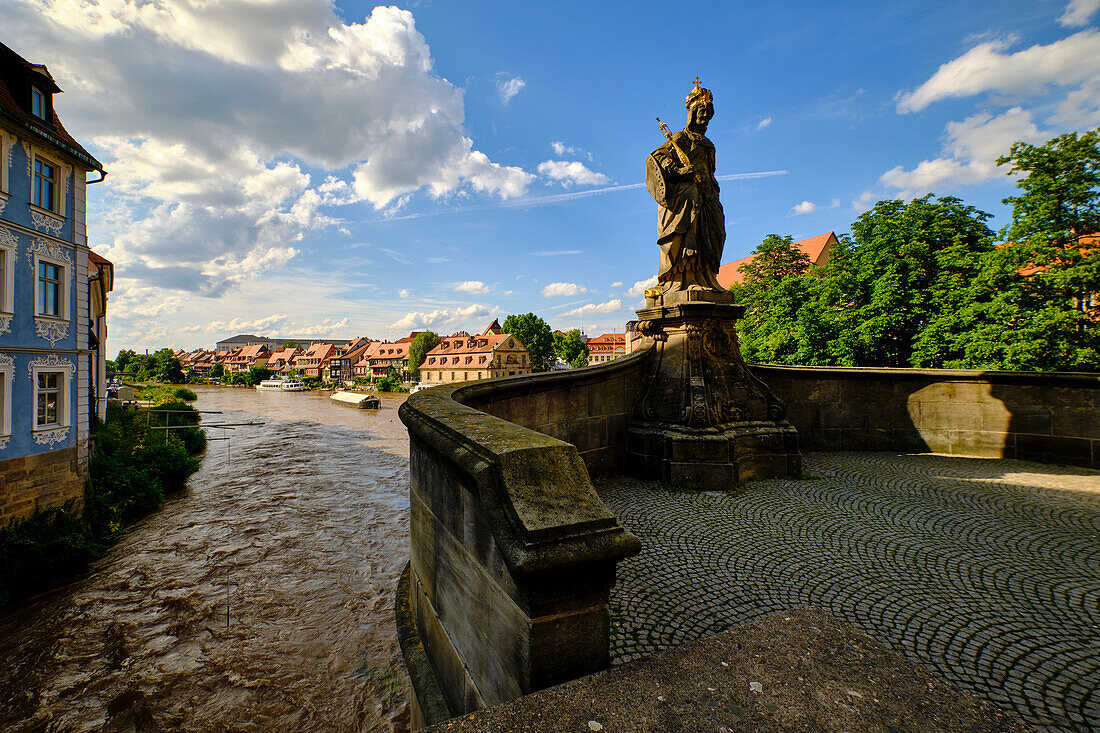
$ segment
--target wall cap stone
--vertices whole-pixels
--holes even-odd
[[[919,369],[907,368],[807,366],[780,365],[749,363],[750,368],[766,374],[770,373],[796,377],[801,376],[818,379],[833,376],[848,378],[880,378],[884,376],[924,378],[934,381],[955,381],[1045,385],[1063,384],[1067,386],[1100,388],[1100,374],[1081,372],[1036,372],[985,370]]]

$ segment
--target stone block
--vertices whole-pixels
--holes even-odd
[[[730,441],[724,436],[697,436],[681,435],[670,439],[670,449],[669,457],[676,462],[689,462],[726,463],[730,461]]]
[[[1006,453],[1006,444],[1007,434],[988,433],[980,431],[957,431],[952,435],[951,454],[962,455],[998,458],[1008,457]]]
[[[936,403],[922,402],[921,406],[919,426],[922,432],[933,431],[963,430],[978,431],[982,429],[982,414],[979,406],[971,404],[942,402]]]
[[[570,385],[555,392],[552,396],[548,396],[547,413],[547,424],[560,423],[587,417],[588,413],[588,385]]]
[[[687,489],[698,490],[731,491],[737,488],[739,481],[737,466],[731,463],[714,464],[710,463],[668,461],[668,484]]]
[[[1083,466],[1091,466],[1093,461],[1092,450],[1092,441],[1088,439],[1058,436],[1015,434],[1016,457],[1020,459],[1031,460],[1051,461]]]
[[[783,454],[757,454],[737,461],[737,471],[740,482],[757,479],[770,478],[778,476],[786,476],[789,469],[788,456]],[[800,475],[800,471],[796,475]]]
[[[1053,435],[1068,436],[1095,439],[1100,439],[1100,409],[1083,408],[1067,408],[1060,410],[1054,414],[1053,419],[1052,431]]]
[[[598,606],[531,620],[530,677],[530,691],[538,690],[602,670],[609,666],[608,640],[610,628],[608,605],[604,604]]]

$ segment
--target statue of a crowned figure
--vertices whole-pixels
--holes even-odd
[[[657,289],[662,293],[689,290],[724,291],[717,279],[725,238],[724,212],[719,199],[719,185],[715,177],[715,147],[705,134],[714,113],[712,93],[696,78],[694,87],[686,98],[687,122],[683,130],[673,133],[661,122],[661,128],[669,140],[646,158],[646,186],[658,205],[658,240],[660,258]]]

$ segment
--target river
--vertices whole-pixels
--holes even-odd
[[[230,441],[213,441],[187,490],[135,525],[85,576],[0,617],[0,731],[387,731],[390,717],[402,708],[405,680],[393,622],[393,590],[408,553],[408,437],[396,414],[403,397],[383,395],[380,411],[361,411],[333,404],[324,393],[281,393],[200,386],[197,403],[206,424],[260,422],[264,425],[207,431],[211,437],[229,436]]]

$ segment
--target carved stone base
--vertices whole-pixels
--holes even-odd
[[[741,357],[735,325],[745,308],[729,302],[729,294],[702,292],[687,300],[649,299],[648,307],[638,312],[638,328],[655,350],[634,408],[634,418],[628,433],[628,463],[635,475],[689,489],[729,491],[750,479],[801,475],[797,430],[785,419],[786,410],[770,389],[747,369]]]

